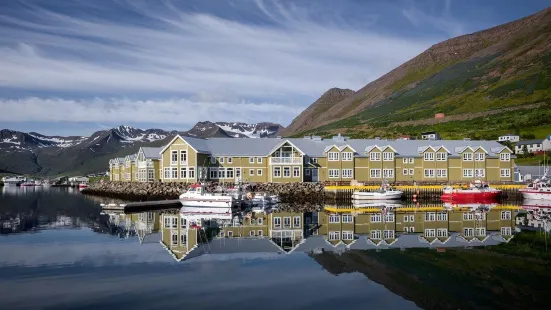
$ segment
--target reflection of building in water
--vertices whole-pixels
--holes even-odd
[[[55,221],[50,222],[47,218],[44,223],[40,223],[39,228],[42,229],[59,229],[66,228],[81,227],[82,225],[80,219],[62,215],[57,215]],[[39,222],[41,222],[40,219],[39,217]]]
[[[549,232],[551,231],[551,209],[547,208],[531,207],[527,208],[527,212],[518,216],[515,223],[523,228],[531,228],[535,229],[542,230]]]
[[[134,227],[141,244],[146,243],[159,242],[161,234],[159,231],[160,225],[160,219],[159,213],[155,212],[143,212],[136,215],[136,221]]]
[[[105,213],[109,216],[108,222],[110,230],[110,234],[117,235],[122,238],[128,238],[134,236],[136,233],[134,222],[135,223],[139,214],[125,214],[119,211],[110,211]]]

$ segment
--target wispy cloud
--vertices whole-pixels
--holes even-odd
[[[452,37],[458,36],[466,33],[466,28],[464,23],[454,18],[451,14],[452,0],[446,0],[444,1],[438,1],[437,9],[429,11],[426,7],[422,8],[418,7],[415,2],[411,2],[406,8],[402,9],[402,15],[412,24],[416,27],[428,27],[446,34],[447,36]]]

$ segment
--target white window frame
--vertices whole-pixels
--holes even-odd
[[[403,164],[407,164],[408,163],[408,159],[409,158],[405,157],[403,159]]]
[[[226,173],[225,177],[228,179],[234,179],[234,169],[230,167],[231,168],[226,168]]]
[[[181,167],[180,170],[180,179],[187,179],[187,169],[185,167]]]
[[[342,240],[340,238],[340,231],[331,231],[328,233],[328,237],[330,241]]]
[[[384,220],[384,222],[390,223],[395,221],[395,214],[393,213],[386,213],[383,218]]]
[[[178,163],[178,150],[171,150],[171,165],[177,165]],[[176,160],[173,159],[176,158]]]
[[[257,169],[257,174],[258,176],[262,176],[263,172],[262,174],[262,169]]]
[[[511,211],[501,211],[501,220],[511,220],[512,215]]]
[[[436,213],[434,212],[426,212],[425,215],[425,222],[429,222],[436,221]]]
[[[424,155],[424,161],[433,161],[435,160],[435,156],[434,154],[436,153],[432,152],[425,152]]]
[[[383,239],[382,238],[382,234],[381,230],[371,230],[370,233],[370,239],[379,240]]]
[[[393,230],[384,230],[383,233],[383,238],[386,240],[390,239],[394,239],[395,237],[395,231]]]
[[[328,161],[339,161],[339,153],[337,152],[329,152],[327,153],[328,159]]]
[[[179,153],[180,159],[180,164],[186,165],[188,160],[187,154],[187,150],[180,150],[180,155]]]
[[[339,169],[328,169],[328,177],[331,178],[339,178]]]
[[[219,163],[224,163],[224,157],[219,157]]]
[[[425,237],[430,237],[428,238],[436,237],[436,230],[434,229],[425,229],[424,234]]]
[[[409,169],[403,169],[403,173],[402,171],[403,175],[407,176],[409,171]]]
[[[254,157],[249,157],[249,164],[254,164]]]
[[[171,179],[178,179],[178,167],[172,167],[171,170]]]
[[[404,215],[403,222],[409,222],[409,215]]]
[[[510,177],[510,173],[511,169],[507,168],[503,168],[501,169],[500,170],[500,177]]]
[[[233,163],[233,158],[231,157],[227,157],[226,161],[228,161],[226,162],[230,164]]]
[[[467,152],[462,154],[462,160],[465,161],[473,161],[473,153]]]
[[[353,178],[353,169],[342,169],[342,178]]]
[[[290,178],[291,176],[291,168],[289,166],[285,166],[284,168],[283,166],[283,177],[286,178]]]
[[[354,240],[354,233],[351,231],[342,231],[342,240]]]
[[[281,217],[274,217],[274,223],[273,221],[274,228],[281,228]]]
[[[510,227],[501,227],[501,235],[512,235],[512,228]]]
[[[447,156],[448,154],[444,152],[437,152],[436,155],[436,161],[447,161]]]
[[[383,178],[394,178],[394,169],[383,169]]]
[[[415,174],[415,173],[414,169],[409,169],[409,175],[414,176]]]
[[[511,157],[511,154],[509,153],[500,153],[500,161],[510,161]]]
[[[293,228],[300,228],[301,226],[301,217],[299,216],[294,216],[293,219]]]
[[[177,246],[179,241],[178,231],[174,230],[172,231],[171,232],[171,246]]]
[[[273,170],[274,175],[272,176],[280,178],[282,175],[281,167],[274,167],[274,172]],[[254,172],[254,169],[253,170]]]
[[[409,158],[409,163],[412,164],[414,163],[414,158],[412,157]]]
[[[382,221],[382,214],[380,213],[375,213],[370,215],[370,222],[373,223],[381,223]]]
[[[438,228],[437,231],[437,237],[448,237],[449,235],[448,233],[448,229],[444,228]]]
[[[291,217],[289,216],[285,216],[287,217],[283,217],[283,228],[291,228]]]
[[[383,161],[394,161],[394,152],[383,152]]]
[[[257,232],[258,236],[261,236],[259,237],[263,236],[263,231],[262,230],[258,230]]]
[[[436,176],[439,178],[447,178],[447,169],[437,169],[436,172]]]
[[[188,170],[188,178],[190,179],[194,179],[195,177],[195,168],[193,167],[189,167]]]
[[[381,169],[370,169],[370,178],[374,178],[379,179],[381,178]]]
[[[164,170],[164,179],[171,179],[171,169],[169,167],[165,167]]]
[[[485,177],[485,169],[483,168],[476,168],[474,173],[475,177]]]
[[[257,162],[258,164],[262,164],[263,161],[262,157],[257,157]]]
[[[463,219],[464,221],[468,220],[469,221],[474,220],[474,214],[469,212],[465,212],[467,213],[463,213]]]
[[[255,174],[255,169],[251,169],[253,168],[249,169],[249,176],[254,176]],[[274,177],[275,175],[275,168],[279,168],[280,170],[280,167],[274,167]],[[280,177],[280,172],[279,175],[278,177]]]
[[[475,236],[475,232],[474,228],[463,228],[463,233],[465,237],[473,237]]]
[[[353,218],[352,214],[343,214],[341,218],[342,218],[342,223],[353,223]]]
[[[435,169],[424,169],[424,177],[427,178],[434,178],[435,176]]]
[[[438,212],[436,215],[437,218],[435,219],[438,221],[448,221],[448,214],[445,212]]]
[[[317,164],[318,162],[318,158],[310,158],[310,162],[313,164]]]
[[[342,156],[341,154],[342,161],[353,161],[353,152],[342,152]]]
[[[475,235],[478,237],[484,237],[488,234],[486,232],[486,228],[484,227],[477,227],[475,230]]]
[[[381,161],[381,152],[370,152],[370,161]]]
[[[295,167],[297,166],[293,167],[293,177],[300,177],[300,167]]]
[[[474,160],[480,162],[486,161],[485,160],[485,153],[478,152],[476,153],[475,154]]]
[[[261,217],[257,219],[257,225],[262,225],[263,223],[263,217],[262,219]]]
[[[473,177],[474,175],[474,170],[472,169],[463,169],[462,172],[463,177]]]
[[[341,219],[340,220],[340,215],[336,214],[330,214],[329,217],[329,223],[332,224],[340,223]]]

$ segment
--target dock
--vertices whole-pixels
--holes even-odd
[[[110,210],[123,211],[126,213],[136,213],[140,212],[157,210],[179,208],[182,206],[180,201],[177,199],[172,200],[147,201],[139,202],[133,202],[118,204],[113,203],[107,204],[100,204],[104,210]]]

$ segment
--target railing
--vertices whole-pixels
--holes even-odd
[[[298,157],[270,157],[270,164],[301,164],[302,162],[302,158]]]

